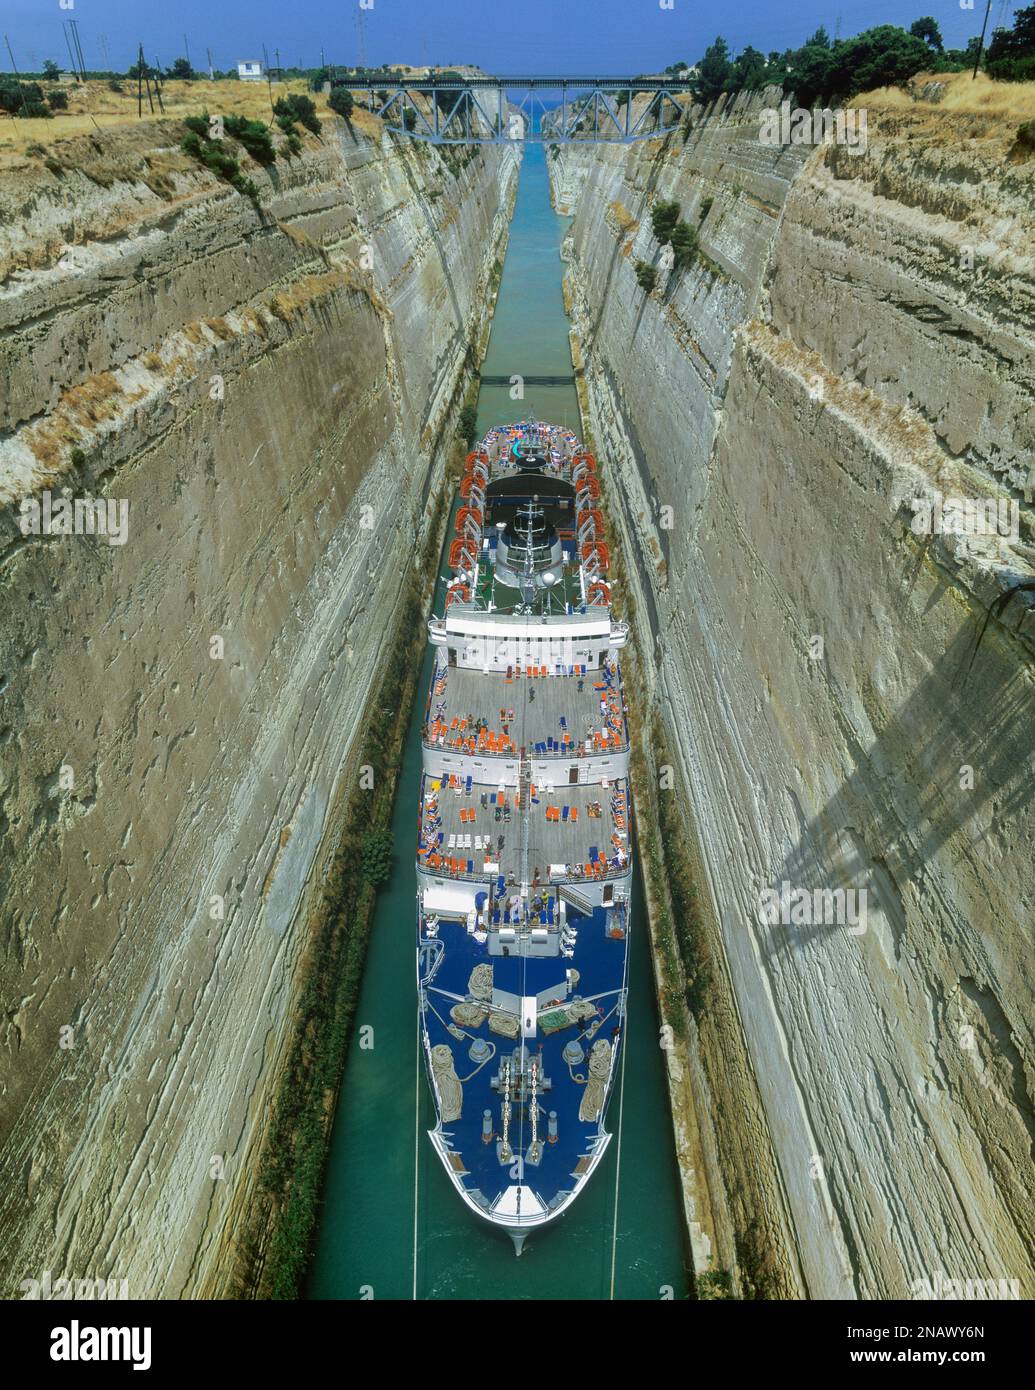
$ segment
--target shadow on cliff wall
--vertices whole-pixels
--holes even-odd
[[[869,748],[858,751],[857,768],[811,819],[804,818],[797,842],[772,875],[773,886],[786,881],[807,891],[865,886],[893,930],[896,959],[907,920],[901,894],[911,885],[921,894],[925,865],[995,797],[995,821],[1003,827],[1035,798],[1035,780],[1029,756],[1035,744],[1035,689],[1028,668],[990,642],[966,675],[974,644],[973,619],[964,623],[934,669],[919,684]],[[842,931],[842,926],[778,924],[769,930],[766,950],[773,954],[790,951],[814,938]],[[969,842],[975,847],[987,840],[988,829],[980,829]],[[903,823],[902,802],[913,804],[908,823]],[[965,786],[968,767],[973,769],[973,788]],[[999,628],[999,643],[1014,641]],[[830,698],[838,700],[837,688],[830,686]],[[938,723],[932,724],[932,711],[938,711]]]

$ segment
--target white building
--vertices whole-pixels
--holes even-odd
[[[237,65],[238,76],[241,81],[261,81],[263,77],[262,63],[257,60],[252,61],[239,61]]]

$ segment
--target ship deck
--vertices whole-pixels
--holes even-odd
[[[432,682],[423,742],[430,748],[457,751],[487,751],[515,756],[523,748],[534,758],[557,757],[560,765],[589,753],[628,748],[628,736],[618,663],[613,668],[586,672],[584,676],[566,675],[528,676],[528,666],[508,676],[505,672],[484,672],[462,667],[437,666]],[[610,731],[618,724],[618,743]]]
[[[549,786],[536,784],[524,818],[516,802],[517,788],[476,782],[457,784],[457,789],[435,777],[424,777],[421,826],[429,835],[436,834],[441,865],[428,865],[439,876],[503,879],[507,885],[521,883],[525,864],[529,885],[551,881],[550,865],[566,865],[570,871],[562,876],[574,879],[617,876],[629,871],[630,818],[626,782]],[[524,821],[527,825],[527,856],[523,853]],[[603,858],[607,868],[593,869]]]
[[[520,1000],[539,995],[541,1004],[566,995],[566,969],[578,970],[575,993],[595,1009],[582,1028],[572,1022],[553,1031],[539,1030],[533,1046],[542,1077],[551,1084],[539,1090],[538,1136],[543,1142],[539,1164],[528,1162],[531,1128],[527,1105],[515,1104],[509,1137],[514,1156],[507,1164],[499,1161],[500,1095],[492,1080],[498,1076],[501,1059],[519,1046],[520,1039],[504,1036],[486,1019],[476,1027],[464,1022],[464,1040],[458,1044],[450,1009],[470,999],[471,972],[487,960],[486,949],[460,922],[442,921],[437,935],[444,949],[428,991],[425,1015],[429,1047],[445,1044],[454,1054],[457,1074],[463,1083],[461,1117],[442,1124],[453,1172],[470,1194],[480,1193],[487,1205],[516,1180],[536,1191],[547,1208],[574,1187],[589,1166],[599,1129],[599,1119],[579,1120],[586,1075],[585,1061],[569,1066],[562,1055],[565,1045],[575,1041],[587,1054],[594,1040],[605,1039],[616,1054],[620,1035],[619,1003],[625,982],[626,937],[607,935],[607,913],[599,908],[590,916],[569,916],[578,933],[573,958],[496,958],[493,962],[493,994]],[[496,1052],[483,1066],[470,1056],[470,1043],[476,1038],[485,1040]],[[549,1111],[556,1112],[557,1141],[547,1140]],[[490,1111],[491,1138],[483,1141],[484,1111]]]

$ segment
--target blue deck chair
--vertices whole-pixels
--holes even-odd
[[[569,814],[570,808],[567,804],[562,809],[562,821],[567,822],[569,818]]]
[[[595,863],[598,859],[599,855],[597,846],[589,846],[589,861]]]

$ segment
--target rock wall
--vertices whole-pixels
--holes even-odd
[[[738,1267],[753,1228],[780,1260],[783,1288],[821,1298],[921,1297],[947,1280],[977,1280],[972,1292],[1035,1294],[1033,963],[1035,679],[1033,594],[1019,592],[974,648],[989,605],[1015,583],[1031,580],[1035,428],[1035,162],[1014,163],[1013,132],[988,115],[942,112],[928,102],[870,104],[867,153],[760,144],[759,109],[779,99],[771,92],[707,112],[684,130],[644,147],[567,149],[553,164],[555,201],[576,213],[566,249],[575,356],[584,366],[589,415],[634,580],[640,646],[678,768],[721,971],[693,1035],[718,1263]],[[913,500],[940,496],[1018,504],[1016,536],[915,535]],[[786,883],[798,890],[866,889],[864,930],[827,921],[770,922],[759,910],[761,891]],[[686,270],[664,270],[649,296],[635,282],[637,260],[661,264],[648,213],[656,199],[675,198],[700,234],[700,253]],[[734,1020],[755,1077],[745,1079]]]
[[[132,1297],[187,1297],[210,1282],[225,1223],[279,1071],[309,897],[320,881],[326,813],[348,764],[406,581],[427,526],[508,216],[517,161],[491,148],[448,164],[429,148],[384,137],[359,112],[352,127],[335,121],[296,158],[259,173],[259,208],[179,152],[180,127],[156,124],[69,142],[5,175],[0,201],[0,908],[4,1007],[0,1036],[0,1256],[6,1297],[42,1274],[127,1279]],[[23,534],[24,501],[63,493],[128,503],[127,536]]]

